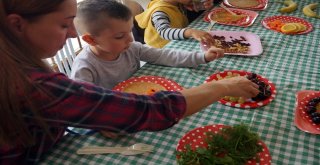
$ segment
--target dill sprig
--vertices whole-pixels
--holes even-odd
[[[258,144],[260,139],[257,133],[251,132],[248,127],[245,123],[231,127],[225,127],[217,133],[207,132],[205,140],[209,147],[205,148],[200,148],[200,147],[195,150],[191,149],[190,145],[186,145],[186,150],[182,152],[177,152],[178,160],[177,159],[178,164],[183,165],[237,165],[246,164],[248,160],[255,158],[258,163],[259,159],[257,153],[262,152],[262,146]]]

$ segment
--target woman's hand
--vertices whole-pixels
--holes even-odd
[[[185,117],[195,113],[199,111],[203,108],[211,104],[216,102],[225,96],[241,97],[245,98],[251,98],[256,96],[259,92],[258,85],[252,82],[246,78],[241,76],[225,79],[217,81],[213,81],[206,83],[200,85],[189,89],[185,89],[180,91],[184,96],[186,100],[187,107],[184,116]]]
[[[256,96],[259,92],[259,86],[246,78],[246,77],[241,76],[237,76],[232,78],[224,79],[217,81],[211,83],[214,83],[225,89],[224,92],[224,96],[231,96],[238,97],[251,98]]]
[[[224,50],[219,48],[217,48],[213,46],[211,46],[207,51],[205,54],[205,61],[208,62],[212,61],[216,59],[221,58],[224,56]]]

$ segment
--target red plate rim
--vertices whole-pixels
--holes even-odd
[[[237,14],[243,14],[247,16],[247,17],[241,19],[235,22],[221,22],[217,21],[218,24],[228,25],[239,26],[247,26],[251,24],[255,19],[256,16],[249,15],[251,14],[247,12],[254,12],[252,11],[245,12],[247,11],[240,9],[229,9],[232,11]],[[203,21],[207,22],[211,22],[210,21],[208,17],[208,15],[212,13],[216,13],[225,10],[222,8],[215,8],[210,11],[211,12],[206,13],[204,17],[203,16]],[[250,19],[246,22],[244,22],[242,23],[241,21],[247,20],[245,19]]]
[[[190,144],[191,148],[193,150],[199,147],[207,147],[207,145],[204,140],[205,132],[211,132],[216,133],[220,130],[225,127],[229,127],[229,126],[221,124],[216,124],[212,125],[209,125],[196,128],[186,133],[179,141],[176,147],[176,151],[185,151],[185,144]],[[259,143],[258,144],[263,146],[263,151],[259,153],[258,154],[260,158],[260,164],[264,164],[269,165],[271,164],[271,156],[267,146],[266,145],[263,141],[259,141]],[[256,165],[256,161],[254,160],[249,160],[247,164],[248,165]]]
[[[320,134],[320,124],[317,124],[319,125],[313,123],[311,118],[307,112],[306,113],[307,107],[307,105],[310,100],[316,97],[320,97],[320,92],[313,92],[308,94],[297,104],[297,106],[298,114],[296,115],[300,115],[302,120],[306,121],[305,122],[305,124],[309,124],[307,125],[313,129],[311,130],[306,129],[308,130],[306,131],[312,131],[313,133]]]
[[[266,83],[270,86],[271,92],[271,96],[268,98],[264,100],[256,102],[256,101],[241,103],[242,104],[238,103],[230,102],[223,99],[219,100],[219,103],[229,106],[233,107],[249,109],[251,108],[255,108],[264,106],[270,103],[275,98],[276,94],[276,89],[274,84],[269,80],[260,75],[257,74],[257,77],[262,81]],[[209,82],[213,80],[217,80],[216,76],[219,74],[219,75],[224,75],[228,73],[228,72],[237,73],[241,75],[239,76],[245,76],[251,73],[252,72],[249,72],[241,70],[226,70],[226,71],[215,73],[208,77],[207,78],[205,81],[205,83]],[[221,76],[223,77],[225,76]]]
[[[161,85],[169,91],[178,91],[184,89],[179,84],[172,80],[168,79],[164,77],[156,76],[141,76],[137,77],[132,77],[125,81],[121,82],[113,88],[113,90],[120,91],[121,91],[129,84],[131,84],[135,82],[150,82],[155,83]]]
[[[270,28],[267,24],[269,21],[274,20],[280,20],[285,22],[286,23],[290,23],[294,21],[289,21],[286,19],[293,19],[299,23],[301,23],[307,26],[307,30],[297,33],[293,33],[288,35],[292,35],[305,34],[310,32],[313,31],[313,27],[311,23],[302,18],[292,16],[288,16],[278,15],[276,16],[272,16],[264,18],[261,22],[263,26],[267,29],[280,33],[285,34],[283,33],[278,31]]]
[[[267,7],[268,1],[269,0],[257,0],[261,3],[260,4],[254,7],[248,7],[246,8],[235,6],[229,3],[228,0],[224,0],[223,3],[224,5],[228,7],[239,8],[253,10],[263,10]]]

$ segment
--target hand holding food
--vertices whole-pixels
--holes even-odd
[[[213,7],[213,0],[207,0],[204,2],[203,3],[205,10],[207,10]]]
[[[192,0],[191,4],[185,5],[184,4],[184,8],[188,9],[186,10],[194,11],[198,11],[198,9],[196,8],[199,8],[194,6],[194,5],[199,3],[201,4],[201,8],[205,9],[203,10],[207,10],[211,8],[212,8],[213,4],[213,0]],[[196,2],[193,2],[194,1]]]
[[[306,6],[303,8],[303,12],[306,16],[316,18],[320,18],[320,15],[316,15],[318,14],[313,10],[317,8],[318,4],[319,3],[313,3],[311,4],[310,4]]]
[[[208,62],[212,61],[216,59],[221,58],[224,56],[224,50],[220,48],[217,48],[213,46],[209,48],[205,54],[205,61]]]
[[[284,0],[283,4],[287,5],[287,6],[280,9],[279,8],[279,12],[284,13],[288,13],[292,12],[296,10],[298,6],[297,3],[292,0]]]
[[[251,98],[257,96],[259,93],[259,86],[248,79],[242,76],[236,76],[238,77],[234,77],[220,80],[214,82],[216,83],[220,85],[221,85],[221,87],[225,88],[226,92],[225,92],[227,96],[240,97],[247,98]]]
[[[185,32],[185,37],[187,38],[191,38],[191,37],[201,42],[203,42],[209,44],[213,43],[213,39],[210,33],[207,32],[202,30],[192,29],[187,29]]]

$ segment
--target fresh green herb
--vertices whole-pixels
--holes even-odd
[[[262,151],[262,146],[258,144],[260,139],[257,133],[249,131],[248,126],[244,124],[240,124],[232,127],[225,127],[216,134],[207,131],[205,140],[209,146],[206,148],[197,148],[195,151],[191,149],[190,145],[186,145],[186,150],[182,152],[177,152],[178,160],[177,159],[178,164],[183,165],[237,165],[246,164],[248,160],[253,159],[255,156],[258,163],[259,161],[257,154]]]

